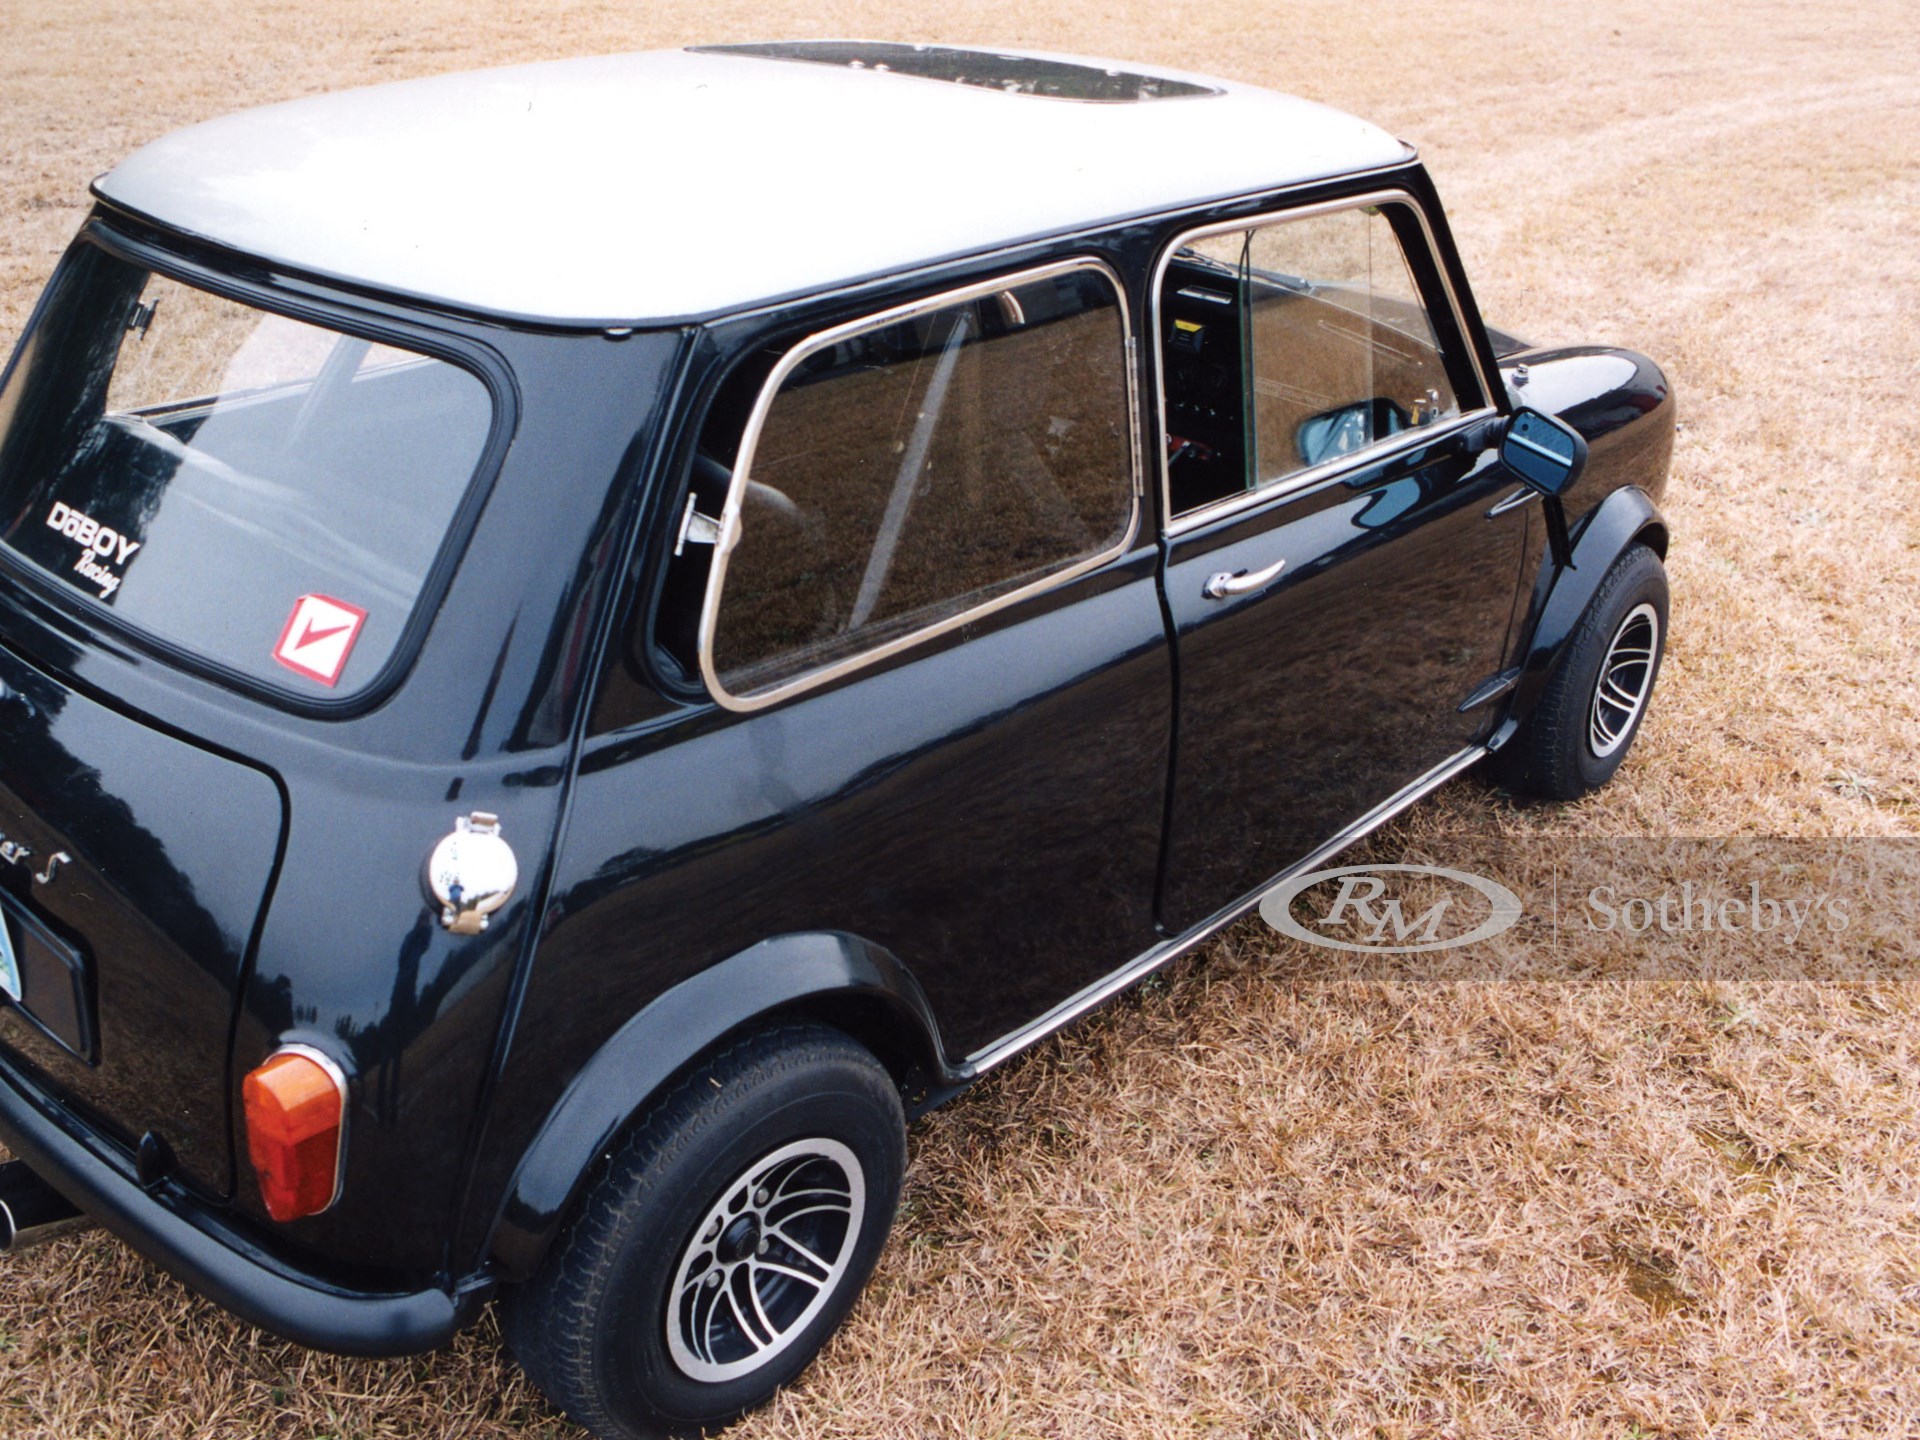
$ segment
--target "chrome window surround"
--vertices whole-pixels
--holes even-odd
[[[710,694],[725,710],[753,713],[817,687],[1091,571],[1127,552],[1140,530],[1143,493],[1140,412],[1135,348],[1126,291],[1117,273],[1101,260],[1082,256],[1016,272],[935,295],[836,326],[807,337],[782,357],[760,390],[747,422],[718,525],[719,533],[703,599],[696,644],[699,672]],[[762,690],[736,696],[722,685],[713,657],[714,637],[729,559],[741,535],[740,511],[755,452],[773,402],[785,380],[809,356],[855,336],[945,308],[1080,270],[1098,273],[1110,286],[1117,301],[1125,372],[1131,507],[1125,532],[1117,544],[988,601],[962,609],[944,619]]]
[[[1226,497],[1177,516],[1172,511],[1169,462],[1163,445],[1159,468],[1162,511],[1168,535],[1174,535],[1302,491],[1335,476],[1429,444],[1497,413],[1494,394],[1474,346],[1467,341],[1468,329],[1450,276],[1438,253],[1430,223],[1416,198],[1409,192],[1395,188],[1201,226],[1180,233],[1164,249],[1154,271],[1151,294],[1154,309],[1155,381],[1161,433],[1166,434],[1165,347],[1163,301],[1166,274],[1179,250],[1194,241],[1236,232],[1257,230],[1307,217],[1392,204],[1405,207],[1417,220],[1431,264],[1438,275],[1470,369],[1480,389],[1481,404],[1443,422],[1404,431],[1354,454],[1337,457],[1254,489]],[[1419,276],[1409,264],[1410,278],[1419,290]]]

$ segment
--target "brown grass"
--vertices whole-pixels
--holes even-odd
[[[867,1300],[806,1381],[738,1432],[745,1436],[1776,1436],[1905,1434],[1920,1426],[1920,1004],[1911,985],[1408,983],[1308,979],[1302,955],[1251,923],[916,1127],[905,1218]],[[1672,484],[1674,643],[1652,718],[1620,780],[1578,807],[1523,810],[1459,784],[1375,842],[1374,854],[1444,850],[1446,834],[1913,835],[1920,801],[1920,689],[1910,614],[1920,582],[1911,480],[1920,462],[1914,323],[1920,312],[1920,47],[1906,0],[1848,5],[1383,3],[1199,6],[1135,0],[1043,10],[1009,4],[567,4],[538,13],[500,3],[8,4],[0,101],[0,334],[10,343],[80,213],[85,182],[142,139],[234,107],[356,83],[498,62],[709,39],[833,33],[1025,44],[1218,71],[1329,99],[1416,140],[1437,175],[1487,314],[1527,335],[1624,341],[1661,358],[1678,384],[1684,418]],[[68,1239],[0,1267],[0,1431],[18,1436],[572,1436],[498,1356],[490,1323],[434,1358],[370,1363],[307,1355],[227,1319],[106,1237]]]

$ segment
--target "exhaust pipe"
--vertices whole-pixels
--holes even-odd
[[[0,1164],[0,1252],[21,1250],[61,1234],[92,1226],[93,1220],[39,1176],[24,1161],[12,1160]]]

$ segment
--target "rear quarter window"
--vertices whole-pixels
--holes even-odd
[[[1135,520],[1134,454],[1124,306],[1111,274],[1090,262],[1076,262],[963,292],[814,337],[788,354],[775,369],[739,446],[709,436],[695,468],[724,481],[738,537],[709,580],[701,641],[703,669],[722,700],[746,708],[770,702],[1109,556],[1126,546]]]
[[[403,633],[492,431],[495,406],[483,380],[442,359],[261,309],[148,270],[87,245],[70,260],[0,396],[0,543],[75,595],[132,627],[250,680],[310,698],[335,698],[362,689],[381,672]]]

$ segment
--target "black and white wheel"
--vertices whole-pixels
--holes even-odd
[[[671,1284],[666,1333],[669,1354],[680,1371],[698,1381],[721,1382],[748,1376],[774,1362],[792,1345],[835,1294],[854,1254],[864,1215],[866,1187],[864,1168],[852,1150],[837,1140],[818,1135],[784,1145],[752,1164],[729,1184],[687,1242]]]
[[[1538,704],[1520,731],[1497,756],[1502,779],[1512,788],[1551,799],[1572,800],[1607,782],[1621,764],[1644,718],[1660,666],[1668,626],[1669,602],[1665,566],[1653,551],[1637,544],[1626,551],[1606,574],[1555,667]]]
[[[893,1079],[871,1054],[841,1032],[810,1025],[782,1027],[741,1041],[698,1066],[655,1104],[608,1161],[539,1274],[503,1301],[503,1326],[510,1347],[531,1378],[576,1421],[606,1440],[702,1433],[762,1404],[804,1368],[849,1310],[881,1252],[897,1205],[905,1159],[904,1117]]]
[[[1650,601],[1642,601],[1621,621],[1603,658],[1589,705],[1588,752],[1596,758],[1605,760],[1624,748],[1631,737],[1651,693],[1655,657],[1659,651],[1664,626],[1662,616]]]

